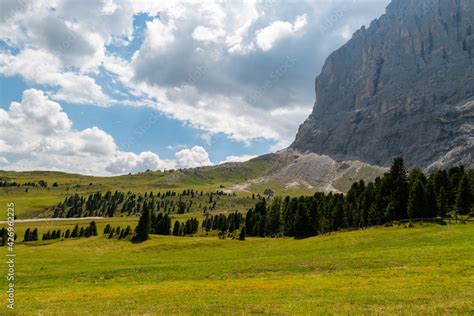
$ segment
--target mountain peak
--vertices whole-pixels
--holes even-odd
[[[394,156],[403,156],[409,166],[438,167],[460,164],[473,167],[472,156],[474,152],[474,112],[472,106],[474,99],[474,37],[472,29],[474,25],[474,2],[470,0],[394,0],[387,8],[386,13],[371,23],[370,27],[361,29],[343,46],[330,55],[316,81],[316,101],[312,114],[300,127],[292,148],[302,152],[310,152],[326,155],[338,160],[352,159],[380,165],[389,165]]]

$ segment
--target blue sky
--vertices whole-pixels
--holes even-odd
[[[45,169],[108,175],[155,169],[184,168],[215,164],[225,161],[243,161],[252,157],[284,148],[291,143],[298,127],[310,113],[314,102],[314,80],[329,53],[349,39],[353,32],[383,13],[388,0],[344,1],[340,0],[292,1],[203,2],[193,3],[177,1],[173,2],[84,1],[30,2],[8,0],[1,3],[0,27],[0,169],[24,170]]]

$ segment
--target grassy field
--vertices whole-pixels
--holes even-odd
[[[223,181],[212,182],[209,178],[205,181],[196,176],[191,177],[179,171],[171,172],[149,172],[128,176],[106,177],[95,177],[55,172],[10,172],[0,171],[0,179],[6,179],[22,184],[28,182],[38,183],[41,179],[48,183],[48,187],[44,188],[38,186],[0,187],[0,205],[5,205],[10,202],[15,202],[16,215],[20,219],[41,217],[48,218],[52,216],[51,208],[71,195],[78,194],[85,197],[96,192],[116,191],[140,193],[150,192],[161,193],[171,190],[179,193],[186,189],[192,189],[197,191],[214,192],[221,189]],[[220,211],[238,210],[242,211],[255,204],[250,198],[252,194],[248,192],[239,192],[235,198],[231,196],[219,198],[218,207]],[[198,204],[202,202],[203,206],[208,198],[204,197],[193,202]],[[57,187],[52,186],[54,182],[58,183]],[[234,182],[227,182],[228,186]]]
[[[29,186],[11,187],[0,187],[0,205],[14,201],[16,206],[18,218],[51,217],[50,207],[64,200],[65,197],[77,194],[86,196],[95,192],[118,191],[140,193],[153,191],[155,193],[171,190],[178,191],[186,189],[193,189],[198,191],[213,192],[217,190],[236,191],[240,197],[247,197],[253,194],[264,194],[265,190],[270,188],[276,195],[285,196],[313,195],[316,189],[303,186],[288,186],[285,179],[266,181],[259,181],[264,177],[289,164],[293,160],[287,157],[283,158],[276,155],[265,155],[243,163],[232,163],[215,166],[169,171],[165,172],[157,171],[149,171],[136,174],[108,177],[98,177],[51,171],[28,171],[24,172],[4,171],[0,170],[0,181],[15,182],[22,185],[28,182],[33,182],[37,183],[42,180],[47,182],[48,187],[33,187]],[[336,188],[343,191],[348,190],[353,181],[359,180],[350,174],[339,178],[334,184]],[[358,176],[368,179],[373,179],[380,170],[375,171],[371,168],[362,168]]]
[[[245,181],[245,176],[254,171],[259,174],[256,170],[265,168],[259,162],[245,167],[250,169],[240,174],[241,170],[233,173],[232,168],[209,168],[204,171],[197,169],[182,171],[165,172],[153,171],[138,174],[110,177],[97,177],[47,171],[20,172],[0,171],[0,180],[5,180],[22,184],[29,182],[37,183],[41,180],[48,182],[48,187],[44,188],[40,187],[23,186],[17,187],[0,187],[0,206],[13,201],[16,207],[16,214],[18,218],[52,217],[51,208],[66,197],[76,194],[87,196],[96,192],[116,191],[140,193],[151,192],[157,193],[171,190],[179,192],[185,189],[192,189],[197,191],[212,192]],[[245,199],[253,194],[249,192],[238,192],[239,198]],[[250,204],[245,201],[234,206],[247,208]],[[57,187],[52,186],[56,181]],[[228,208],[234,207],[230,203]]]
[[[302,240],[261,238],[250,238],[243,242],[229,239],[221,240],[214,237],[174,237],[152,236],[151,240],[138,244],[117,240],[109,240],[102,236],[63,241],[24,243],[16,244],[16,315],[49,315],[210,314],[241,314],[245,313],[298,314],[342,313],[347,314],[471,314],[474,309],[474,224],[445,226],[425,225],[412,228],[395,227],[336,233]],[[6,264],[2,264],[0,272],[6,274]],[[8,313],[2,303],[0,314]],[[25,227],[26,223],[18,223],[18,228]],[[53,225],[65,225],[63,221]],[[104,223],[99,223],[99,231]]]

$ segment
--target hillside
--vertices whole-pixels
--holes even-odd
[[[87,195],[97,192],[117,191],[141,193],[150,192],[163,192],[169,190],[181,191],[185,189],[191,189],[208,192],[219,190],[229,193],[235,193],[243,197],[255,194],[264,194],[266,189],[271,189],[276,195],[291,195],[312,194],[317,191],[339,191],[344,192],[348,190],[353,182],[360,179],[371,180],[384,173],[385,169],[371,166],[360,162],[337,162],[327,157],[312,154],[308,155],[302,155],[296,152],[287,150],[272,154],[265,155],[243,163],[229,163],[217,166],[178,170],[168,172],[150,171],[137,174],[109,177],[98,177],[49,171],[38,171],[22,172],[0,171],[0,181],[16,182],[22,185],[29,182],[38,183],[42,180],[48,184],[45,188],[38,186],[0,187],[0,203],[6,203],[13,200],[17,206],[19,218],[30,218],[40,216],[49,216],[52,207],[72,194]],[[245,202],[241,205],[247,206]]]
[[[310,152],[328,156],[337,160],[359,160],[375,165],[388,166],[394,157],[402,156],[408,165],[435,169],[462,164],[467,167],[473,168],[474,142],[474,33],[474,2],[470,0],[393,0],[388,7],[384,15],[372,22],[368,28],[363,27],[343,46],[328,57],[315,83],[316,101],[312,114],[301,126],[291,148],[304,153]]]
[[[250,238],[244,242],[212,238],[154,237],[145,243],[137,244],[101,236],[74,240],[39,242],[31,245],[23,243],[16,245],[18,271],[16,276],[19,284],[16,295],[16,308],[24,314],[85,314],[95,315],[114,314],[233,314],[237,313],[312,314],[467,314],[471,312],[474,301],[474,288],[470,271],[474,257],[472,242],[474,235],[473,224],[440,226],[424,225],[409,229],[404,227],[374,228],[351,232],[343,232],[301,240],[285,238]],[[7,265],[1,265],[0,271],[5,274]],[[18,230],[24,229],[25,224],[17,223]],[[39,226],[40,232],[46,227]],[[4,304],[0,311],[5,312]]]

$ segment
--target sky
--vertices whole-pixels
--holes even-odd
[[[7,0],[0,3],[0,170],[54,170],[96,175],[117,175],[144,171],[199,167],[233,161],[245,161],[255,156],[283,149],[292,143],[299,125],[309,116],[315,101],[314,81],[329,54],[349,40],[354,32],[384,13],[389,0],[192,1],[169,1],[59,0],[47,1]]]

